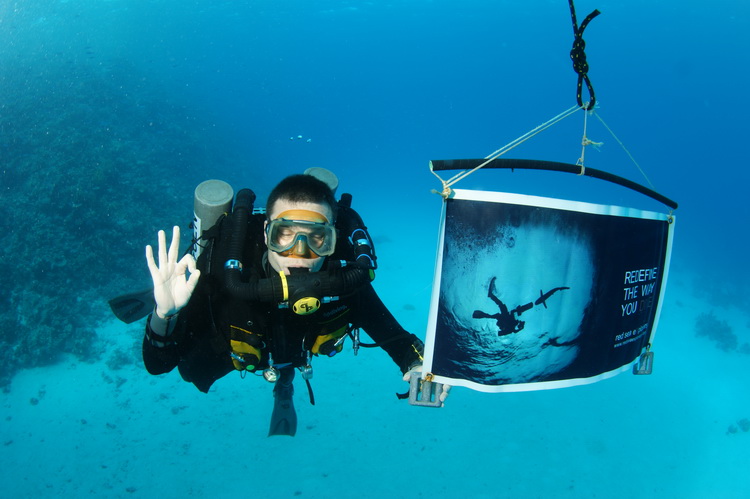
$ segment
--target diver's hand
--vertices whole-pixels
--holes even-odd
[[[168,253],[166,247],[166,237],[164,231],[158,231],[158,254],[159,266],[154,262],[153,250],[150,245],[146,246],[146,258],[154,286],[154,295],[156,303],[156,314],[162,319],[175,314],[187,304],[196,286],[201,273],[196,267],[196,262],[191,254],[187,254],[178,262],[180,231],[179,226],[174,226],[172,238]],[[190,274],[188,278],[186,274],[188,270]]]
[[[410,382],[411,375],[414,373],[422,373],[422,365],[416,365],[404,374],[403,381]],[[444,403],[449,394],[451,386],[446,384],[442,384],[442,391],[439,397],[441,403],[441,407]]]

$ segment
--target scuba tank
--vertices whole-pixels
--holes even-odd
[[[359,214],[351,208],[351,204],[352,198],[351,194],[344,193],[338,203],[338,217],[336,221],[336,226],[340,233],[346,236],[354,253],[354,262],[362,268],[377,269],[377,258],[375,254],[374,246],[366,227]]]
[[[194,194],[193,240],[192,253],[193,257],[197,260],[204,248],[200,242],[204,232],[213,227],[221,216],[231,211],[234,194],[232,187],[227,183],[221,180],[211,179],[203,182],[196,187]]]
[[[344,192],[338,202],[338,214],[336,222],[336,228],[342,236],[346,236],[354,253],[353,261],[362,268],[377,269],[376,257],[373,243],[365,225],[358,213],[351,208],[352,195]],[[331,190],[335,194],[339,184],[338,179],[334,173],[324,168],[312,167],[304,171],[304,175],[310,175],[324,182]]]
[[[323,182],[329,187],[335,196],[339,183],[337,176],[332,172],[324,168],[318,167],[312,167],[306,169],[303,173],[314,177]]]

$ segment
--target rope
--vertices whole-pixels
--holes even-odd
[[[570,57],[573,63],[573,67],[578,76],[576,97],[578,105],[585,110],[592,110],[596,102],[594,90],[590,80],[587,74],[589,67],[586,57],[585,50],[585,42],[583,39],[584,30],[593,19],[601,13],[596,9],[586,17],[580,26],[577,25],[577,20],[573,0],[569,0],[569,4],[575,39],[570,53]],[[583,104],[582,93],[583,82],[585,82],[590,98],[589,102],[585,105]]]
[[[593,113],[596,117],[609,132],[622,148],[628,156],[638,169],[645,179],[650,187],[655,190],[654,186],[639,164],[624,144],[615,134],[599,115],[598,113]]]
[[[593,113],[593,111],[586,111],[584,114],[584,120],[582,140],[582,148],[581,155],[575,164],[581,167],[580,175],[585,175],[585,163],[584,165],[585,150],[587,146],[592,145],[596,148],[604,144],[601,142],[595,142],[588,139],[587,134],[587,120],[589,113]]]
[[[441,192],[433,190],[433,192],[440,194],[444,199],[448,199],[452,193],[451,186],[478,170],[482,168],[490,162],[516,147],[541,132],[581,109],[585,110],[582,142],[582,149],[580,157],[576,163],[581,169],[579,175],[585,175],[585,151],[587,146],[592,145],[596,147],[600,146],[604,143],[591,141],[587,136],[587,119],[590,111],[593,115],[596,104],[596,99],[593,86],[587,73],[589,68],[585,52],[585,42],[583,38],[583,33],[590,22],[602,12],[596,10],[592,11],[579,26],[578,24],[573,0],[568,0],[575,39],[570,54],[574,70],[578,75],[576,99],[577,105],[563,112],[485,157],[485,161],[473,169],[460,172],[447,180],[443,179],[431,169],[432,173],[441,181],[443,187]],[[653,185],[628,150],[601,118],[596,113],[596,116],[629,156],[653,189]],[[588,102],[584,105],[582,94],[584,82],[590,97]]]
[[[543,131],[561,121],[581,109],[581,106],[573,106],[523,135],[519,137],[485,157],[485,161],[476,167],[470,170],[466,170],[455,175],[446,181],[431,169],[431,172],[441,181],[443,188],[441,192],[433,190],[433,192],[441,195],[444,199],[448,199],[452,192],[451,186],[471,174],[480,169],[492,161]]]

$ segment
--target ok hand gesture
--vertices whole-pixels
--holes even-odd
[[[154,296],[156,303],[156,313],[161,319],[175,314],[187,304],[196,286],[201,273],[196,267],[196,262],[191,254],[186,254],[178,263],[180,232],[179,227],[174,225],[172,239],[168,253],[166,249],[166,237],[164,231],[159,231],[158,236],[158,266],[156,265],[153,254],[153,250],[150,245],[146,246],[146,258],[154,286]]]

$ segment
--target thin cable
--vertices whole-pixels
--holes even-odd
[[[450,187],[469,175],[483,167],[493,160],[497,158],[538,134],[578,111],[583,108],[576,105],[561,113],[530,131],[514,140],[485,157],[486,161],[471,170],[464,171],[457,174],[445,181],[433,171],[432,173],[443,183],[443,190],[440,194],[446,197],[450,194]]]
[[[650,187],[655,190],[654,186],[644,171],[623,143],[614,133],[610,128],[599,115],[598,113],[593,113],[597,118],[609,132],[627,154],[631,160],[636,166],[640,172],[646,180]]]

